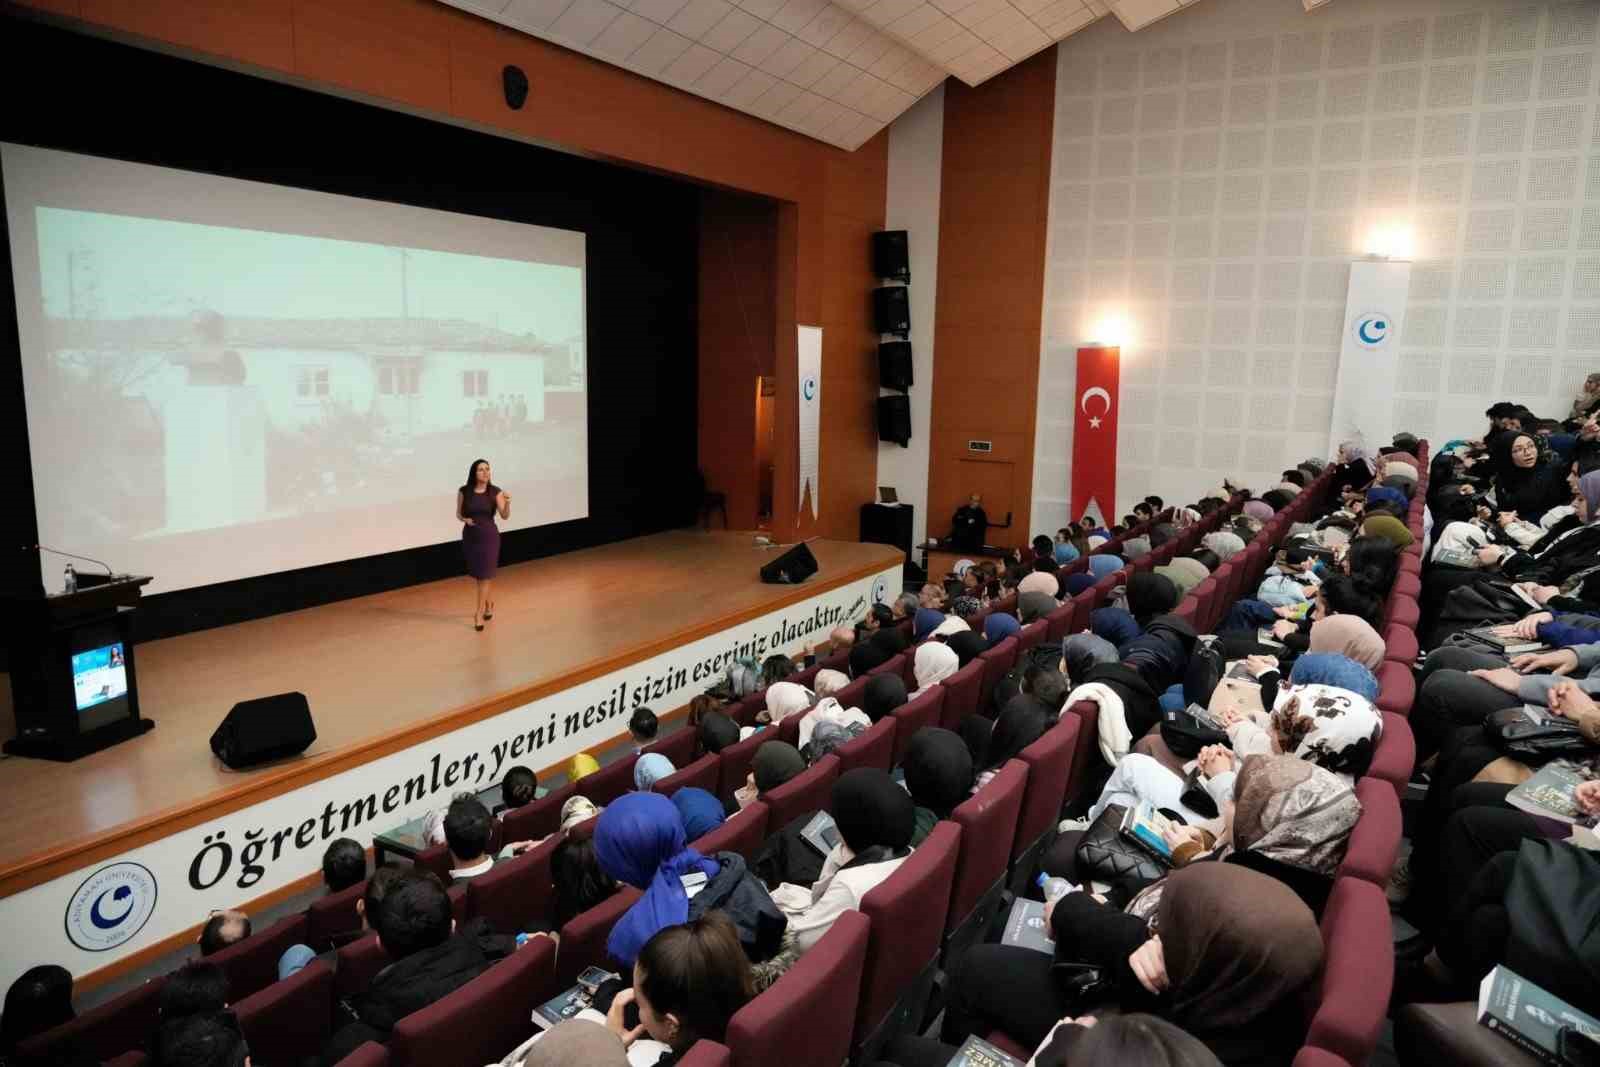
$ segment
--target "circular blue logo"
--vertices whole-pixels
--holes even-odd
[[[80,949],[92,952],[106,951],[127,941],[141,930],[153,913],[158,895],[156,880],[149,868],[137,863],[121,861],[100,869],[86,879],[69,900],[64,921],[68,939]]]
[[[1354,339],[1362,346],[1368,348],[1375,348],[1383,344],[1389,337],[1392,324],[1391,318],[1384,313],[1373,312],[1357,316],[1352,327]]]
[[[814,377],[808,376],[803,380],[802,387],[802,392],[803,398],[807,401],[813,400],[817,392],[817,382]]]
[[[880,576],[874,582],[872,588],[872,599],[874,603],[882,603],[886,602],[888,594],[888,582],[884,577]]]

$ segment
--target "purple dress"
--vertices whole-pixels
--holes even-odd
[[[495,503],[500,490],[491,485],[486,492],[464,491],[463,515],[474,520],[474,525],[464,525],[462,534],[463,548],[468,573],[474,578],[480,580],[492,579],[496,574],[500,545],[500,534],[495,524],[496,510]]]

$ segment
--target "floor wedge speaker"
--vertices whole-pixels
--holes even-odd
[[[302,692],[289,692],[241,702],[233,707],[211,736],[210,747],[219,760],[230,768],[241,769],[298,754],[315,742],[316,734],[307,699]]]
[[[799,584],[817,572],[818,564],[807,544],[801,543],[761,568],[760,577],[762,582],[772,584]]]

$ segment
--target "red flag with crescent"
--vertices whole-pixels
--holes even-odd
[[[1095,346],[1078,348],[1077,356],[1076,403],[1071,474],[1071,517],[1075,520],[1092,511],[1098,513],[1108,526],[1116,520],[1116,468],[1120,348]]]

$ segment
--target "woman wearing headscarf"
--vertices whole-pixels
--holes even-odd
[[[1403,514],[1409,509],[1409,502],[1404,493],[1397,489],[1379,485],[1368,490],[1366,496],[1366,505],[1370,507],[1376,505],[1388,505],[1397,509]]]
[[[1382,638],[1367,620],[1353,615],[1331,615],[1315,621],[1310,628],[1309,651],[1314,653],[1327,652],[1338,653],[1348,657],[1374,673],[1381,666],[1385,653],[1385,644]]]
[[[670,800],[678,811],[684,827],[686,841],[694,842],[722,824],[726,817],[724,806],[712,793],[697,787],[683,787],[671,794]]]
[[[935,641],[929,641],[918,647],[913,663],[913,673],[918,688],[909,695],[913,699],[956,672],[960,667],[959,657],[948,645]]]
[[[783,884],[772,895],[787,917],[795,951],[801,955],[818,942],[842,912],[859,909],[863,897],[890,876],[909,855],[915,824],[914,804],[910,796],[883,769],[858,767],[841,775],[832,788],[831,811],[841,840],[826,858],[821,876],[811,887]]]
[[[996,719],[985,743],[982,759],[975,759],[974,764],[981,768],[970,791],[975,794],[990,781],[1004,764],[1041,737],[1054,721],[1045,707],[1031,696],[1024,693],[1010,699]]]
[[[1035,569],[1022,578],[1018,585],[1019,594],[1038,593],[1046,594],[1053,599],[1057,598],[1060,588],[1058,578],[1054,572]]]
[[[1535,522],[1549,509],[1567,503],[1570,499],[1566,467],[1552,460],[1536,435],[1529,433],[1504,434],[1494,449],[1495,482],[1494,489],[1497,511],[1514,512],[1521,518]]]
[[[1153,573],[1166,577],[1178,591],[1180,600],[1209,576],[1210,572],[1201,561],[1187,556],[1173,558],[1169,563],[1154,568]]]
[[[1297,1001],[1322,968],[1322,939],[1313,914],[1289,888],[1262,874],[1231,864],[1199,862],[1170,875],[1151,921],[1117,910],[1082,892],[1071,892],[1047,909],[1046,917],[1055,941],[1055,958],[1031,949],[987,944],[973,948],[954,966],[942,1040],[958,1046],[976,1026],[997,1029],[1026,1045],[1036,1045],[1049,1034],[1063,1014],[1092,1006],[1071,1003],[1055,976],[1055,963],[1096,965],[1108,974],[1116,1007],[1123,1012],[1149,1012],[1171,1021],[1199,1039],[1228,1067],[1288,1065],[1305,1037],[1305,1017]]]
[[[1366,487],[1373,480],[1375,473],[1366,455],[1365,449],[1356,441],[1347,441],[1340,444],[1335,460],[1337,465],[1333,480],[1333,489],[1340,490],[1351,488],[1359,489]]]
[[[997,645],[1007,637],[1012,636],[1020,631],[1021,625],[1016,616],[1002,612],[993,612],[984,619],[983,634],[991,646]]]
[[[1201,540],[1202,545],[1217,556],[1220,562],[1226,562],[1234,556],[1244,551],[1246,546],[1244,540],[1231,531],[1219,530],[1206,535]]]
[[[1068,565],[1080,558],[1080,550],[1069,540],[1063,540],[1058,538],[1052,547],[1052,558],[1059,568]]]
[[[702,752],[706,754],[720,753],[723,749],[741,739],[739,727],[731,718],[720,712],[707,712],[703,716],[697,729],[697,735]]]
[[[876,639],[876,634],[874,639],[866,642],[859,642],[853,645],[848,656],[849,673],[852,679],[859,679],[867,676],[871,670],[889,661],[895,655]],[[879,630],[877,634],[899,633],[898,627],[885,630]]]
[[[608,954],[623,966],[631,966],[646,942],[660,929],[688,922],[711,910],[722,910],[739,930],[741,944],[752,961],[766,960],[777,952],[787,923],[762,884],[748,873],[742,856],[727,851],[708,858],[687,847],[683,822],[672,800],[655,793],[627,793],[606,807],[596,825],[594,839],[597,859],[607,875],[643,891],[643,896],[615,923],[607,943]],[[684,879],[704,875],[705,883],[692,900],[685,890]]]
[[[1272,505],[1261,499],[1253,499],[1244,503],[1242,507],[1242,513],[1265,522],[1269,521],[1276,515]]]
[[[876,723],[909,700],[909,695],[902,677],[894,672],[884,672],[870,678],[862,695],[862,709],[871,723]]]
[[[1138,560],[1149,554],[1153,548],[1151,540],[1148,536],[1132,536],[1126,538],[1123,542],[1119,553],[1128,561]]]
[[[811,707],[814,702],[813,694],[803,686],[796,683],[782,681],[771,684],[766,690],[765,712],[758,715],[758,720],[773,724],[781,723],[789,715],[800,713]]]
[[[967,631],[951,635],[946,642],[947,647],[956,653],[960,667],[965,667],[990,647],[988,642],[977,632]]]
[[[1388,541],[1397,551],[1406,548],[1415,541],[1415,537],[1400,519],[1387,514],[1380,513],[1371,515],[1362,522],[1362,533],[1366,536],[1380,537]]]
[[[1024,626],[1048,616],[1060,605],[1054,597],[1041,592],[1021,593],[1018,598],[1018,611],[1021,621]]]
[[[633,775],[635,790],[650,791],[656,783],[674,773],[676,769],[669,758],[661,753],[648,752],[639,756],[635,763]]]
[[[959,615],[952,614],[944,618],[929,635],[930,638],[938,639],[945,638],[955,634],[969,632],[971,626]]]
[[[1096,608],[1090,615],[1090,631],[1120,649],[1143,632],[1142,628],[1131,612],[1125,609],[1114,607]]]
[[[939,819],[949,818],[952,811],[970,795],[974,778],[974,766],[970,750],[961,737],[952,731],[930,726],[919,730],[912,738],[902,764],[906,787],[916,805],[913,847],[921,843]]]
[[[1317,652],[1303,654],[1297,658],[1290,673],[1290,683],[1296,685],[1318,684],[1351,691],[1372,702],[1377,700],[1379,687],[1376,677],[1369,669],[1344,654],[1331,652]],[[1275,698],[1278,679],[1273,675],[1261,677],[1264,693],[1271,692]]]
[[[849,684],[850,680],[849,676],[841,671],[830,669],[822,669],[812,678],[812,690],[818,698],[831,696]]]
[[[1062,655],[1069,679],[1075,680],[1083,678],[1091,668],[1102,663],[1114,663],[1119,661],[1116,646],[1104,638],[1092,633],[1080,633],[1067,636],[1062,643]]]
[[[874,723],[859,707],[844,708],[835,697],[825,697],[800,720],[797,743],[804,755],[807,745],[812,742],[816,731],[826,726],[838,727],[844,732],[846,740],[863,732]],[[806,761],[813,764],[818,757],[813,754]]]
[[[622,1040],[607,1027],[603,1018],[593,1009],[588,1009],[588,1016],[568,1019],[548,1031],[542,1030],[501,1061],[503,1067],[629,1067],[630,1059]]]
[[[1068,576],[1064,584],[1063,597],[1075,597],[1093,587],[1097,580],[1092,572],[1084,571]]]
[[[935,609],[923,607],[917,610],[913,623],[913,633],[916,641],[922,641],[931,635],[935,629],[945,621],[946,617],[943,613]]]
[[[1382,733],[1383,719],[1370,700],[1352,691],[1319,684],[1292,685],[1280,689],[1271,712],[1258,717],[1225,708],[1217,717],[1225,724],[1236,761],[1254,754],[1291,754],[1312,762],[1351,781],[1365,774]]]
[[[1151,572],[1135,573],[1127,582],[1126,596],[1128,609],[1142,630],[1155,616],[1169,612],[1176,608],[1181,598],[1176,586],[1167,577]]]
[[[1088,561],[1088,570],[1096,582],[1125,567],[1125,561],[1121,556],[1109,553],[1097,553],[1089,556]]]
[[[774,740],[763,742],[756,750],[745,785],[735,790],[734,796],[740,810],[747,807],[762,795],[788,781],[806,769],[805,759],[795,746],[786,742]]]

